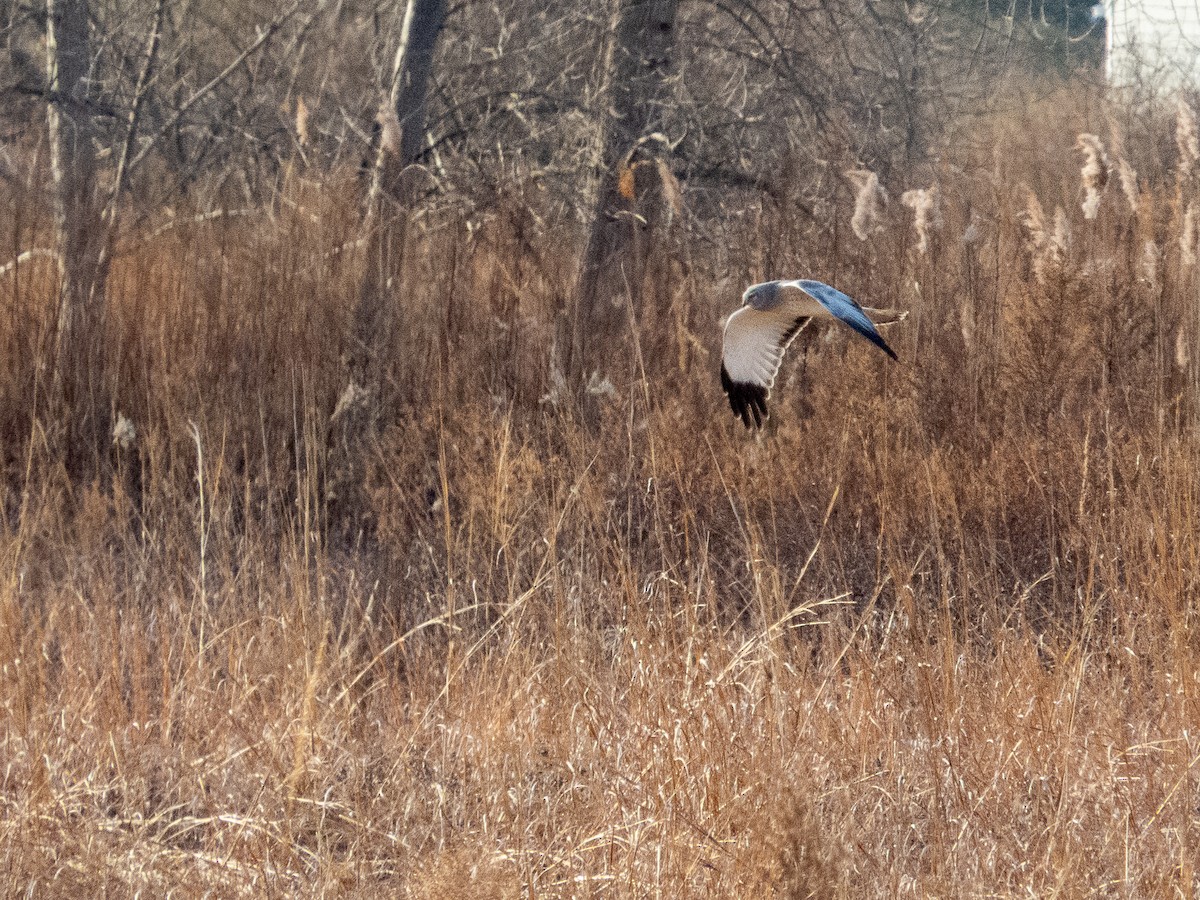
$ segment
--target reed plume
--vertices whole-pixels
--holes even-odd
[[[1027,188],[1026,205],[1021,217],[1027,232],[1034,273],[1039,282],[1044,283],[1052,272],[1061,270],[1066,260],[1071,238],[1069,223],[1065,210],[1060,206],[1056,207],[1052,224],[1048,223],[1043,207],[1035,194]]]
[[[901,203],[914,211],[914,227],[918,235],[917,251],[923,255],[928,251],[930,231],[941,225],[940,201],[937,184],[924,189],[911,189],[902,194]]]
[[[1108,182],[1110,175],[1109,159],[1104,147],[1098,136],[1087,133],[1082,133],[1077,136],[1076,148],[1084,155],[1084,163],[1081,172],[1081,181],[1085,194],[1085,198],[1081,206],[1086,220],[1096,220],[1102,193]]]
[[[1126,198],[1131,211],[1136,214],[1138,212],[1140,196],[1137,179],[1137,173],[1125,157],[1121,156],[1117,161],[1117,171],[1122,191]]]
[[[1141,262],[1141,272],[1143,280],[1153,291],[1158,285],[1158,273],[1160,253],[1157,244],[1151,240],[1144,241]]]
[[[1189,201],[1186,210],[1180,235],[1181,265],[1185,268],[1190,268],[1196,264],[1196,218],[1197,210],[1195,201]]]
[[[853,233],[862,241],[867,241],[872,233],[882,227],[879,223],[881,203],[886,203],[886,193],[880,184],[876,173],[868,170],[853,170],[844,173],[855,184],[856,190],[855,204],[851,222]]]
[[[376,121],[380,128],[380,146],[389,154],[396,156],[400,155],[402,130],[396,109],[388,100],[384,99],[377,113]]]

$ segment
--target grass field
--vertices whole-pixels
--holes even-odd
[[[130,235],[113,269],[102,384],[137,431],[132,445],[112,448],[111,478],[76,484],[47,453],[39,407],[53,262],[38,257],[0,279],[0,423],[5,443],[0,561],[0,892],[5,896],[404,896],[416,898],[871,897],[1196,897],[1200,890],[1200,283],[1194,261],[1200,170],[1172,116],[1118,118],[1119,149],[1103,116],[1053,100],[1002,120],[938,169],[906,174],[910,188],[938,183],[942,209],[921,254],[909,209],[894,201],[855,238],[848,193],[814,223],[782,204],[757,204],[663,242],[647,309],[585,401],[556,385],[546,347],[578,257],[563,251],[571,227],[538,225],[535,190],[515,184],[489,209],[429,215],[411,239],[382,392],[351,514],[337,500],[331,417],[346,383],[342,362],[362,259],[353,246],[357,209],[344,185],[286,180],[273,210]],[[718,385],[719,322],[750,281],[790,275],[829,279],[867,304],[912,310],[888,335],[900,364],[835,331],[806,332],[781,374],[767,433],[750,437],[730,415]],[[1098,133],[1111,155],[1096,218],[1085,218],[1077,133]],[[14,196],[1,240],[16,253],[46,240],[46,215]]]

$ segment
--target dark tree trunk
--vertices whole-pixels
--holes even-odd
[[[660,196],[664,169],[659,163],[668,146],[658,133],[670,76],[670,63],[675,37],[678,0],[620,0],[609,59],[608,112],[604,128],[601,179],[590,233],[578,280],[575,303],[567,334],[560,333],[560,346],[566,343],[566,368],[576,374],[589,370],[633,314],[638,315],[648,245],[656,216],[646,214],[643,185],[657,178]]]
[[[50,99],[48,117],[56,237],[61,276],[52,365],[51,403],[52,432],[60,438],[69,472],[76,475],[85,474],[90,461],[99,461],[106,436],[109,411],[103,388],[104,268],[102,264],[104,233],[96,191],[95,158],[86,74],[91,64],[87,0],[47,0],[47,70]]]
[[[381,113],[380,136],[367,203],[366,224],[369,231],[367,262],[355,314],[355,345],[351,361],[351,379],[363,388],[373,388],[379,374],[373,370],[383,342],[395,329],[397,310],[389,307],[388,299],[396,293],[396,279],[400,274],[410,208],[414,199],[417,174],[410,168],[421,158],[425,141],[427,88],[437,42],[446,14],[446,0],[408,0],[398,46],[392,68],[387,106]]]
[[[372,171],[365,221],[368,238],[366,265],[355,310],[351,348],[348,359],[349,381],[331,421],[332,454],[331,503],[335,517],[346,521],[361,512],[362,444],[375,432],[381,379],[381,351],[392,341],[399,328],[401,312],[394,299],[402,295],[401,283],[409,217],[420,179],[414,164],[420,161],[425,146],[427,90],[436,46],[446,15],[446,0],[408,0],[398,45],[391,70],[388,98],[380,116],[380,139]]]

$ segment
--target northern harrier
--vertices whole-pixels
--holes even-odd
[[[766,402],[787,347],[812,318],[833,318],[843,323],[877,346],[893,359],[897,358],[860,305],[847,295],[828,285],[812,280],[782,280],[753,285],[744,292],[742,306],[730,315],[724,328],[721,382],[733,411],[748,428],[761,427],[768,414]],[[907,312],[871,309],[882,325],[906,318]]]

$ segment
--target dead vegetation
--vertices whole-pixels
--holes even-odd
[[[855,197],[842,190],[810,220],[768,196],[739,194],[714,231],[693,221],[642,288],[650,310],[583,400],[554,377],[548,347],[582,247],[581,230],[539,206],[537,187],[514,174],[488,209],[419,215],[404,259],[403,328],[385,350],[381,394],[345,399],[343,373],[364,250],[355,244],[354,182],[285,180],[277,204],[248,216],[188,219],[131,236],[112,262],[102,382],[127,425],[96,483],[74,483],[46,450],[40,403],[54,260],[34,256],[0,276],[0,429],[5,437],[0,554],[0,876],[4,895],[545,897],[1194,896],[1200,888],[1200,645],[1197,641],[1200,506],[1196,273],[1182,240],[1196,185],[1177,163],[1174,109],[1143,115],[1056,96],[981,124],[972,140],[907,184],[878,180],[892,198],[919,188],[936,201],[913,228],[917,201],[880,205],[864,241],[850,235]],[[910,308],[893,366],[837,334],[819,333],[782,371],[770,433],[750,441],[726,410],[716,379],[718,323],[748,281],[787,273],[830,279],[871,305]],[[352,503],[340,503],[333,420],[340,403],[370,403],[378,422]],[[0,247],[45,247],[46,212],[8,196]]]

